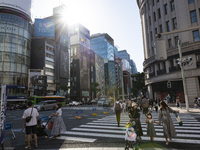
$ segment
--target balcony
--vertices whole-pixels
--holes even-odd
[[[149,76],[150,78],[155,76],[155,71],[151,72],[150,71]]]
[[[196,64],[197,68],[200,68],[200,61],[197,61]]]
[[[169,72],[173,72],[181,70],[180,66],[172,66],[174,67],[169,67]]]
[[[160,69],[162,70],[157,70],[157,75],[165,74],[166,73],[166,69]]]

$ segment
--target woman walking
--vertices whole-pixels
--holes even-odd
[[[141,137],[143,134],[142,128],[140,122],[140,111],[137,107],[137,105],[134,101],[132,104],[132,107],[129,111],[130,122],[136,121],[134,122],[136,122],[136,126],[137,130],[136,128],[137,132],[136,130],[137,137],[138,135],[141,141]]]
[[[170,144],[168,142],[168,137],[171,141],[172,137],[175,137],[176,136],[176,132],[174,127],[173,122],[171,118],[170,113],[174,113],[175,114],[179,111],[175,111],[173,110],[169,107],[167,105],[164,101],[160,102],[160,108],[161,106],[159,113],[159,125],[161,124],[161,120],[163,125],[163,130],[164,136],[166,140],[166,145]]]
[[[61,104],[57,104],[56,106],[57,110],[55,115],[53,112],[51,116],[53,116],[51,117],[56,116],[53,127],[51,134],[54,136],[53,139],[56,139],[56,137],[60,137],[60,134],[64,132],[66,132],[66,127],[61,116],[62,116],[62,113]]]

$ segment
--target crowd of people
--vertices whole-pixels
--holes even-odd
[[[127,129],[125,137],[126,140],[134,141],[133,139],[131,140],[131,137],[135,138],[135,136],[130,136],[132,133],[132,135],[136,134],[139,138],[141,141],[141,136],[143,136],[143,131],[141,126],[140,115],[140,111],[142,111],[146,118],[145,123],[146,121],[147,127],[147,136],[149,136],[151,141],[153,141],[155,136],[156,136],[156,132],[154,127],[154,123],[158,124],[163,126],[163,134],[166,140],[166,145],[170,144],[169,143],[169,140],[173,140],[171,139],[176,136],[176,132],[170,114],[171,113],[177,114],[180,111],[175,111],[168,106],[166,101],[165,100],[161,101],[162,100],[156,99],[154,102],[152,99],[148,99],[144,96],[142,99],[136,102],[132,102],[128,99],[124,101],[120,100],[115,103],[114,107],[114,111],[116,115],[118,126],[120,126],[120,115],[122,111],[122,116],[126,112],[128,112],[128,117],[129,115],[130,120],[127,122],[126,127],[130,128],[132,122],[134,121],[137,128],[136,130],[131,130],[132,132],[129,136],[128,131],[128,129]],[[157,113],[159,108],[158,122],[155,121],[151,113],[154,108]],[[179,103],[180,101],[179,97],[177,97],[177,99],[176,103],[178,103],[177,107],[181,107]]]

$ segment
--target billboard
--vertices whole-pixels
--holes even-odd
[[[32,0],[0,0],[0,8],[1,6],[4,7],[8,7],[16,9],[26,14],[31,18],[31,14]]]
[[[29,78],[28,82],[29,80],[28,87],[29,90],[34,88],[35,87],[36,87],[37,82],[36,78],[37,80],[37,77],[41,75],[41,70],[39,69],[30,69],[29,72]]]
[[[52,19],[35,19],[34,30],[34,36],[41,37],[54,37],[55,35],[55,21]]]
[[[69,78],[69,53],[67,51],[61,50],[60,53],[60,77],[67,78]]]

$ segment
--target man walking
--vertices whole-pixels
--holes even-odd
[[[35,142],[35,148],[37,148],[38,147],[37,142],[37,123],[39,114],[37,110],[38,109],[33,108],[33,104],[30,100],[27,104],[29,108],[25,110],[23,115],[24,121],[24,128],[26,128],[27,142],[28,144],[29,145],[24,148],[27,149],[31,149],[30,142],[31,132],[34,136]],[[29,117],[30,115],[31,117],[30,121],[26,121],[28,120],[25,118]]]
[[[130,110],[132,106],[132,102],[128,99],[127,103],[128,111]]]
[[[143,110],[143,114],[147,115],[146,114],[148,113],[149,103],[148,99],[146,97],[145,95],[141,101],[141,106]]]
[[[118,102],[120,101],[117,101],[114,107],[114,111],[115,111],[118,124],[118,128],[120,125],[120,116],[122,109],[122,107],[120,103]]]

